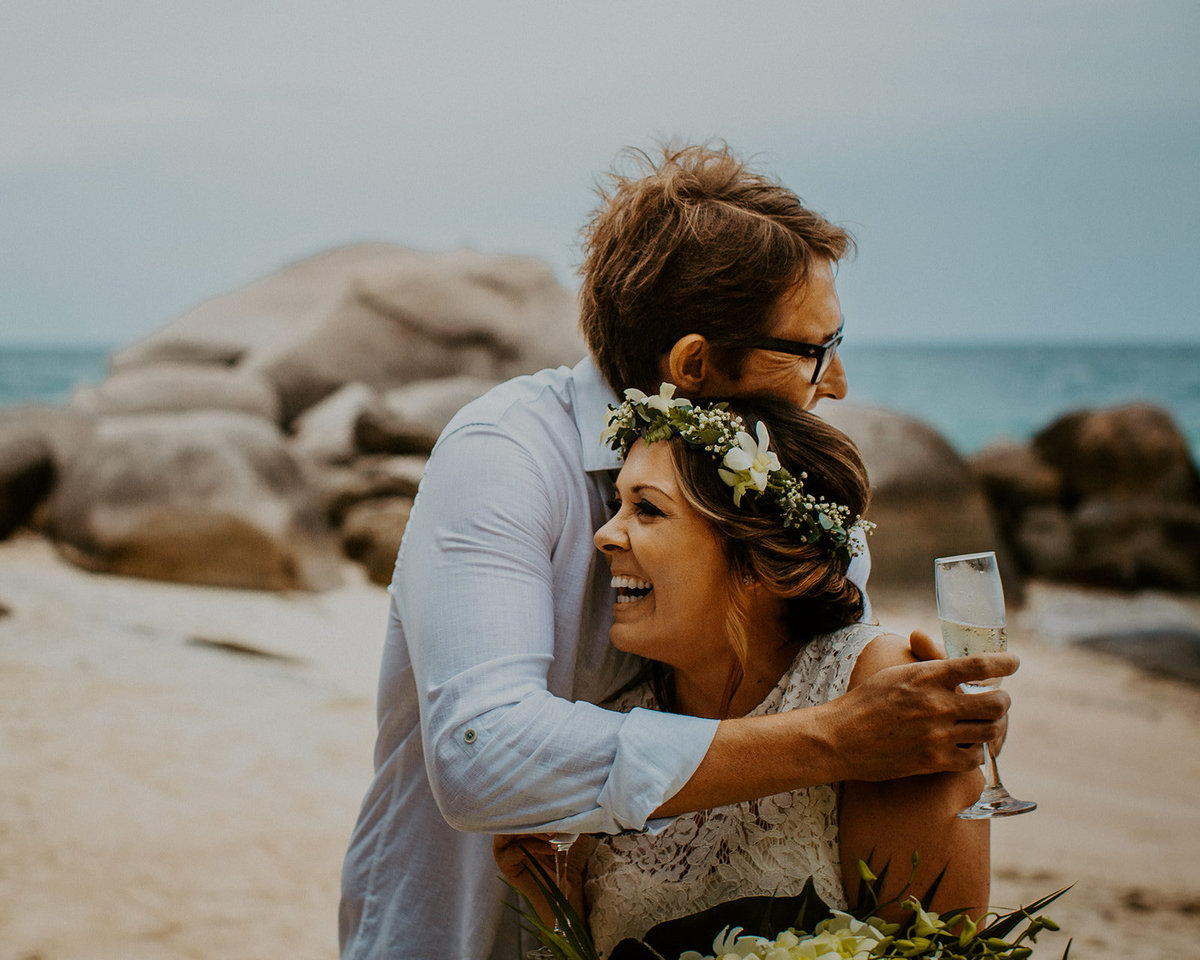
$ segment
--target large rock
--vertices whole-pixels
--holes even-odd
[[[379,403],[364,409],[355,427],[356,444],[362,453],[428,453],[445,427],[462,406],[480,396],[496,385],[497,381],[470,376],[459,376],[422,381],[387,391]]]
[[[1033,449],[1042,460],[1060,473],[1069,506],[1093,497],[1163,500],[1193,502],[1200,496],[1200,479],[1192,462],[1187,441],[1167,411],[1151,406],[1138,404],[1109,409],[1080,411],[1062,417],[1036,435],[1033,441]]]
[[[390,584],[399,547],[408,521],[412,503],[409,499],[396,497],[366,500],[356,504],[347,511],[342,527],[342,544],[347,556],[363,564],[371,581],[385,586]]]
[[[280,415],[280,402],[272,386],[264,377],[222,366],[207,367],[174,363],[160,363],[118,371],[98,385],[81,388],[72,396],[71,407],[86,413],[100,416],[145,413],[158,413],[208,409],[240,411],[276,422]]]
[[[352,383],[345,385],[303,413],[293,424],[293,448],[298,454],[318,463],[329,464],[342,464],[353,460],[359,451],[356,441],[356,426],[364,413],[380,407],[382,402],[376,391],[364,384]]]
[[[50,493],[55,475],[53,452],[47,440],[35,432],[27,431],[6,430],[0,427],[0,539],[7,538],[15,529],[29,521],[35,507]]]
[[[1200,592],[1200,482],[1185,439],[1167,412],[1141,404],[1110,409],[1081,411],[1061,417],[1025,445],[1006,443],[993,445],[975,457],[971,465],[991,497],[1004,534],[1021,566],[1029,574],[1091,585],[1128,589],[1159,588]]]
[[[1092,585],[1121,588],[1156,588],[1200,593],[1200,505],[1161,500],[1117,498],[1092,498],[1079,508],[1073,518],[1075,548],[1073,579]]]
[[[22,434],[36,434],[48,444],[57,470],[61,472],[88,443],[95,425],[95,417],[66,407],[34,405],[0,409],[0,431]]]
[[[393,263],[410,252],[389,244],[358,244],[330,250],[288,265],[237,290],[208,299],[150,335],[113,353],[109,362],[114,374],[133,367],[169,362],[229,367],[261,364],[282,353],[320,327],[332,303],[336,302],[357,272],[372,265]]]
[[[51,529],[64,556],[89,570],[190,583],[268,589],[325,588],[337,580],[337,546],[309,491],[306,478],[277,428],[265,419],[234,412],[202,411],[185,413],[114,417],[101,421],[86,449],[74,460],[60,482],[52,502]]]
[[[93,418],[65,408],[42,406],[27,406],[0,410],[0,537],[6,536],[20,525],[42,526],[44,504],[52,491],[54,483],[89,440],[94,426]]]
[[[1006,590],[1015,601],[1021,596],[1022,581],[993,522],[987,501],[965,462],[937,432],[917,420],[885,410],[840,403],[823,403],[817,412],[855,441],[867,466],[873,488],[868,517],[878,525],[870,540],[872,563],[871,584],[882,586],[915,586],[928,589],[932,603],[933,561],[936,557],[996,549],[1000,559]]]
[[[319,471],[315,480],[315,487],[324,511],[333,524],[340,525],[348,510],[361,501],[391,497],[414,498],[424,473],[427,458],[417,455],[367,456],[358,458],[352,465],[328,467]]]
[[[579,359],[585,350],[578,333],[575,297],[557,283],[548,267],[538,260],[473,252],[429,253],[378,244],[343,248],[292,265],[243,289],[207,302],[146,339],[113,355],[115,371],[169,359],[232,366],[266,375],[281,398],[285,423],[346,383],[361,382],[381,390],[424,379],[464,374],[496,380]]]

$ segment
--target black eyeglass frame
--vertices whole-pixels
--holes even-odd
[[[820,383],[831,364],[834,356],[843,339],[844,329],[844,320],[832,338],[821,344],[814,344],[782,338],[768,337],[759,339],[752,348],[781,352],[806,358],[815,358],[817,362],[810,383],[815,386]]]

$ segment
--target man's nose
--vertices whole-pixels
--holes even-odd
[[[820,384],[818,392],[821,397],[827,397],[833,399],[843,399],[847,392],[847,380],[844,366],[840,354],[835,354],[830,366]]]

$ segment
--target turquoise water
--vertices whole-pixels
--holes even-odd
[[[98,383],[106,377],[109,348],[96,347],[8,347],[0,345],[0,407],[28,404],[64,404],[75,386],[87,383]]]
[[[960,452],[970,454],[997,437],[1027,438],[1060,415],[1073,409],[1145,401],[1168,408],[1188,438],[1195,459],[1200,460],[1200,344],[1127,348],[1107,346],[1073,345],[1028,347],[849,346],[842,348],[850,382],[849,401],[888,407],[921,418],[943,433]],[[76,384],[102,381],[106,371],[107,348],[68,348],[0,347],[0,407],[28,403],[64,403]]]
[[[959,347],[898,346],[888,347],[847,346],[842,350],[850,384],[848,401],[882,406],[916,416],[941,431],[961,453],[974,453],[994,439],[1005,437],[1026,439],[1064,413],[1087,407],[1106,407],[1135,402],[1149,402],[1168,409],[1187,438],[1194,459],[1200,461],[1200,344],[1126,347],[1084,345]]]

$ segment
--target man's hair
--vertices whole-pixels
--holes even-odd
[[[798,644],[858,621],[863,609],[861,592],[847,576],[847,563],[838,560],[826,542],[804,543],[795,531],[784,527],[778,509],[747,495],[735,506],[730,486],[718,476],[718,464],[711,454],[675,436],[668,441],[684,499],[713,525],[724,542],[730,564],[728,585],[730,600],[726,629],[739,660],[745,661],[749,590],[743,579],[747,575],[788,600],[787,623],[792,641]],[[853,441],[822,419],[783,400],[771,398],[742,398],[729,401],[730,410],[740,415],[751,430],[761,420],[767,427],[771,447],[786,470],[803,480],[806,494],[848,507],[852,518],[864,514],[870,497],[867,470]]]
[[[747,350],[766,333],[772,308],[783,295],[805,282],[814,261],[839,261],[854,247],[851,235],[802,205],[800,198],[776,180],[749,168],[724,145],[663,146],[658,161],[641,151],[624,152],[634,165],[633,175],[611,171],[608,188],[600,187],[601,203],[584,229],[580,300],[582,333],[603,376],[617,391],[629,386],[655,392],[661,379],[660,360],[680,338],[690,333],[703,334],[715,348],[715,359],[725,373],[736,380]]]

